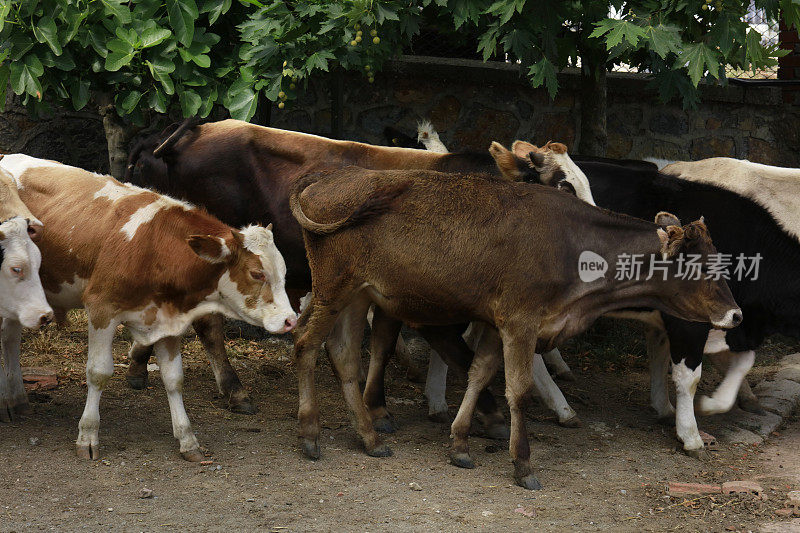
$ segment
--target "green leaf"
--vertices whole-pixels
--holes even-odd
[[[2,64],[0,67],[0,111],[4,111],[5,109],[7,89],[9,80],[10,72],[9,66],[6,64]],[[2,11],[0,8],[0,12]]]
[[[255,114],[257,107],[257,94],[251,88],[247,87],[229,96],[225,105],[229,111],[232,118],[240,120],[249,121]]]
[[[10,78],[12,89],[17,95],[27,94],[41,100],[42,96],[42,87],[39,78],[44,74],[44,68],[41,62],[37,56],[33,54],[27,54],[22,61],[16,61],[11,63],[10,68]]]
[[[108,56],[108,49],[107,49],[105,36],[102,32],[100,28],[93,27],[89,29],[88,34],[89,43],[98,55],[104,58]]]
[[[187,118],[195,116],[202,105],[202,99],[195,91],[186,89],[180,92],[179,98],[183,116]]]
[[[160,89],[156,87],[149,95],[148,100],[148,106],[152,109],[159,113],[163,114],[167,112],[167,100],[166,96]]]
[[[26,32],[15,32],[9,37],[7,42],[11,45],[11,60],[15,62],[20,60],[34,47],[34,42]]]
[[[135,55],[135,51],[133,47],[129,42],[118,39],[112,39],[107,44],[108,50],[110,51],[106,57],[105,64],[105,68],[114,73],[130,63]]]
[[[662,58],[666,58],[669,53],[680,53],[681,47],[680,38],[676,28],[661,25],[649,28],[646,39],[650,49]]]
[[[61,70],[66,72],[74,70],[76,68],[76,64],[72,55],[69,50],[65,50],[63,54],[59,56],[54,57],[52,62],[55,67]]]
[[[129,0],[101,0],[104,8],[105,14],[115,20],[117,24],[128,25],[131,21],[131,13],[127,6]]]
[[[383,2],[376,2],[373,4],[376,10],[376,19],[378,24],[382,24],[386,20],[399,20],[399,15],[398,17],[397,12],[385,6]]]
[[[218,92],[216,87],[212,87],[209,91],[201,95],[202,101],[202,105],[199,111],[199,116],[202,118],[206,118],[211,112],[218,98]]]
[[[199,12],[196,4],[194,0],[166,0],[166,3],[170,24],[180,43],[187,47],[191,45],[194,34],[194,25],[195,21],[199,16]]]
[[[624,20],[618,20],[606,37],[606,48],[609,50],[621,43],[622,43],[623,39],[629,43],[631,47],[635,47],[638,43],[639,39],[645,36],[645,31],[640,27],[634,24]]]
[[[200,13],[208,13],[209,24],[214,24],[220,16],[228,12],[231,6],[231,0],[205,0],[205,1],[200,9]]]
[[[174,94],[174,84],[169,74],[175,70],[175,65],[171,60],[162,56],[157,56],[151,60],[145,62],[148,67],[153,78],[159,81],[168,95]]]
[[[11,10],[11,3],[7,1],[0,5],[0,32],[2,32],[6,20]],[[0,98],[4,107],[5,100],[5,93]],[[0,110],[2,110],[2,106],[0,106]]]
[[[546,57],[532,65],[529,69],[529,75],[531,78],[531,83],[533,87],[539,87],[545,84],[551,99],[554,98],[558,90],[558,83],[555,69],[553,64]]]
[[[328,72],[328,60],[335,59],[335,56],[329,51],[325,50],[321,50],[314,53],[306,59],[306,68],[310,73],[315,68],[319,68],[319,69]]]
[[[142,93],[136,90],[131,90],[125,96],[122,101],[122,108],[126,114],[130,114],[133,110],[138,104],[142,97]]]
[[[73,106],[76,111],[82,109],[88,103],[90,96],[90,82],[83,80],[79,80],[72,83],[70,90],[70,93]]]
[[[707,70],[712,77],[719,78],[720,63],[716,53],[702,42],[698,43],[686,44],[683,51],[680,55],[675,67],[686,65],[688,69],[689,76],[695,88]]]
[[[139,42],[140,48],[148,48],[159,44],[171,36],[172,32],[168,29],[157,26],[145,29],[139,37]]]
[[[62,54],[62,48],[59,42],[58,37],[57,28],[55,22],[51,16],[47,15],[38,20],[37,25],[33,27],[33,34],[40,43],[46,43],[57,57]]]

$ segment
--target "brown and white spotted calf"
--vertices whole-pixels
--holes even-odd
[[[136,344],[154,346],[171,411],[174,436],[179,440],[181,453],[186,460],[202,460],[202,455],[183,406],[182,391],[183,374],[179,338],[195,318],[217,312],[264,328],[274,334],[291,330],[297,321],[284,288],[286,266],[274,243],[271,228],[249,226],[237,232],[199,208],[156,193],[73,167],[16,154],[5,156],[0,165],[11,171],[20,186],[20,198],[48,228],[40,243],[43,258],[41,276],[48,299],[60,318],[71,308],[85,307],[88,318],[87,403],[79,424],[77,452],[80,457],[98,458],[99,398],[113,372],[112,341],[118,325],[127,325]],[[19,333],[3,330],[3,348],[19,349]]]
[[[534,387],[534,355],[538,348],[550,348],[585,329],[600,315],[620,308],[652,307],[688,320],[713,322],[717,327],[730,328],[741,322],[741,313],[724,281],[681,279],[675,261],[663,261],[682,252],[707,256],[716,252],[701,220],[682,227],[672,215],[659,214],[659,225],[598,209],[568,194],[550,188],[481,176],[468,176],[427,171],[373,171],[352,167],[311,176],[299,182],[290,196],[291,210],[302,227],[312,275],[313,298],[299,320],[295,345],[299,390],[299,419],[304,452],[311,457],[319,457],[319,416],[312,377],[320,346],[334,326],[347,329],[346,345],[328,343],[327,347],[351,414],[369,454],[378,455],[391,453],[379,440],[357,384],[360,349],[367,309],[372,304],[392,318],[417,326],[444,327],[476,320],[496,327],[502,339],[507,398],[511,413],[510,449],[518,485],[532,489],[541,487],[532,472],[523,401]],[[467,439],[479,394],[490,381],[502,361],[495,350],[478,350],[470,367],[468,388],[452,428],[454,443],[451,456],[455,463],[470,461]],[[615,273],[626,254],[644,258],[644,271],[658,259],[669,275],[617,280]],[[579,277],[579,259],[588,250],[603,257],[611,274],[582,281]]]

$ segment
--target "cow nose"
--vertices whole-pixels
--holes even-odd
[[[284,327],[284,332],[288,332],[290,331],[296,326],[297,322],[297,318],[295,317],[290,317],[285,320]]]
[[[735,310],[731,318],[732,326],[732,327],[736,327],[742,323],[743,317],[741,310]]]
[[[51,311],[47,313],[40,316],[39,323],[40,327],[42,327],[46,326],[50,323],[51,323],[54,317],[54,313]]]

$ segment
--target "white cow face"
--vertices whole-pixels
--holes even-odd
[[[566,146],[560,143],[550,142],[540,148],[524,141],[515,141],[512,146],[512,152],[518,157],[528,160],[529,164],[539,173],[542,183],[559,188],[561,182],[565,182],[574,192],[578,198],[592,205],[596,205],[592,195],[587,177],[568,155]]]
[[[20,217],[14,217],[0,224],[0,248],[2,252],[2,262],[0,266],[0,316],[17,320],[25,327],[38,328],[52,321],[54,314],[45,297],[39,275],[41,256],[39,249],[30,238],[27,220]]]
[[[218,286],[221,302],[234,317],[264,328],[272,333],[286,333],[296,325],[297,316],[292,308],[285,290],[286,265],[283,258],[275,245],[270,225],[267,229],[260,226],[250,226],[243,228],[241,232],[233,231],[231,239],[223,239],[211,236],[191,236],[188,243],[200,257],[211,262],[225,263],[227,268],[221,277]]]

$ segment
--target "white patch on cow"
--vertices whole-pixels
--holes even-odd
[[[652,157],[645,157],[643,161],[651,162],[657,166],[658,170],[662,170],[664,167],[677,162],[674,160],[670,160]]]
[[[567,153],[557,153],[550,151],[549,156],[553,158],[557,167],[564,172],[566,181],[574,187],[577,197],[589,204],[596,205],[590,190],[588,179],[581,169],[574,163]]]
[[[30,328],[39,327],[44,318],[53,319],[53,311],[46,299],[39,276],[39,269],[41,265],[41,253],[28,234],[28,222],[20,217],[14,217],[0,224],[0,232],[3,236],[0,245],[2,249],[2,262],[0,266],[0,317],[17,320],[24,326]]]
[[[175,207],[179,207],[186,211],[193,209],[193,205],[162,195],[152,202],[136,210],[122,227],[120,231],[125,234],[128,241],[132,240],[139,227],[152,221],[159,211]]]
[[[704,349],[704,353],[716,353],[729,351],[730,349],[726,341],[726,330],[711,329],[709,333]]]
[[[64,282],[59,285],[58,291],[54,292],[46,291],[48,301],[57,309],[69,309],[82,307],[82,297],[86,287],[88,280],[77,276],[77,273],[71,282]]]
[[[121,199],[141,194],[150,191],[130,184],[117,182],[111,178],[108,178],[103,187],[94,193],[93,198],[95,199],[104,198],[112,202],[115,202]]]
[[[286,333],[286,321],[296,321],[296,315],[291,306],[288,296],[285,291],[283,283],[270,282],[273,298],[271,302],[266,302],[259,298],[258,302],[253,308],[246,305],[246,297],[239,292],[237,284],[230,277],[229,271],[225,271],[220,278],[218,285],[218,290],[224,309],[219,311],[231,318],[242,320],[251,324],[262,327],[271,333]]]
[[[449,151],[441,141],[437,132],[430,121],[426,120],[419,123],[417,128],[418,136],[417,140],[425,146],[426,150],[437,153],[448,153]]]
[[[36,158],[23,154],[6,154],[0,161],[0,166],[10,174],[18,188],[23,189],[24,187],[21,182],[22,175],[28,170],[33,168],[50,167],[67,167],[67,165],[53,161]]]
[[[681,362],[672,366],[672,377],[676,387],[676,432],[678,437],[683,443],[686,450],[703,449],[703,442],[698,429],[694,412],[694,397],[702,372],[702,363],[694,370],[690,370],[685,363],[685,358]]]
[[[226,306],[220,302],[220,295],[218,291],[214,291],[194,308],[184,313],[179,313],[171,309],[166,309],[162,307],[158,307],[152,302],[142,309],[125,311],[119,314],[117,318],[129,328],[131,335],[135,341],[145,345],[151,345],[163,338],[182,335],[188,328],[194,320],[202,316],[213,313],[221,313],[231,316],[230,312],[226,312]],[[153,310],[155,310],[155,319],[153,319]]]
[[[303,313],[310,303],[312,299],[313,293],[309,292],[301,298],[299,304],[299,312]],[[371,326],[371,317],[370,315],[369,320]],[[371,312],[371,308],[369,312],[367,313]]]
[[[777,167],[730,158],[710,158],[693,162],[678,162],[664,167],[663,172],[686,180],[711,184],[731,191],[750,199],[767,210],[781,227],[796,238],[800,240],[800,169]]]
[[[732,352],[730,355],[730,361],[725,377],[711,397],[703,396],[699,400],[697,408],[698,412],[703,415],[709,415],[721,413],[729,411],[733,406],[736,400],[738,392],[742,382],[754,363],[755,357],[755,352],[751,350],[743,352]]]

